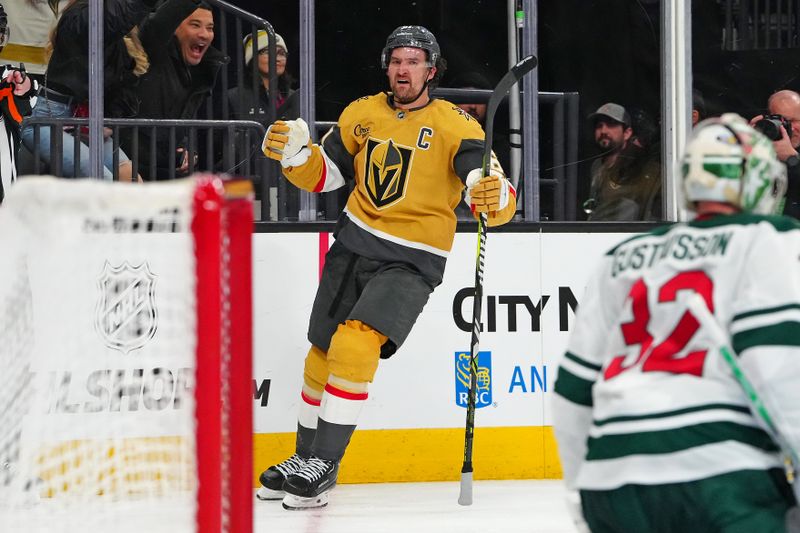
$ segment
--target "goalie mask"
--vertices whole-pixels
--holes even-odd
[[[8,26],[8,20],[7,15],[1,3],[0,6],[0,52],[8,42],[10,37],[10,29]]]
[[[383,69],[387,69],[392,50],[396,48],[405,47],[419,48],[427,51],[429,66],[435,66],[440,55],[440,48],[434,35],[424,27],[413,25],[408,26],[401,26],[397,28],[387,37],[386,44],[381,54],[381,65]]]
[[[787,187],[786,167],[778,160],[771,141],[765,136],[749,126],[743,118],[732,113],[704,121],[697,125],[687,147],[682,163],[682,174],[685,200],[687,209],[694,210],[694,203],[698,201],[712,201],[730,204],[743,211],[759,214],[775,214],[779,209]]]

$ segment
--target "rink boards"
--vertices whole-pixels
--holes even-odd
[[[607,249],[630,234],[608,233],[490,233],[487,243],[479,369],[479,386],[474,453],[475,479],[559,478],[561,472],[552,432],[550,404],[559,361],[574,320],[574,311],[593,266]],[[341,482],[370,482],[456,480],[463,460],[466,388],[466,359],[470,340],[477,237],[473,234],[458,233],[448,262],[443,284],[435,290],[407,341],[393,357],[381,362],[359,424],[343,462],[340,477]],[[255,473],[292,452],[305,353],[307,325],[324,253],[333,239],[328,233],[255,233],[254,238],[254,359]]]

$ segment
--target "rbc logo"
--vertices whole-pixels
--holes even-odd
[[[477,357],[476,404],[476,408],[481,408],[492,404],[491,363],[491,352],[487,351],[480,351]],[[467,407],[470,384],[470,352],[459,351],[455,353],[455,380],[456,404],[461,407]]]

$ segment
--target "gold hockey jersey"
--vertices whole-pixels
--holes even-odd
[[[484,146],[484,133],[477,121],[452,103],[435,98],[425,106],[411,110],[393,108],[390,95],[381,93],[355,100],[342,113],[337,124],[322,138],[321,147],[314,145],[308,162],[301,166],[284,169],[284,174],[297,186],[310,191],[323,192],[337,189],[352,179],[356,182],[337,226],[336,238],[354,252],[374,259],[406,262],[414,265],[435,285],[441,282],[447,256],[452,246],[456,225],[455,207],[461,200],[467,173],[481,166]]]

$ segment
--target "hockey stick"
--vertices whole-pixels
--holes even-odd
[[[797,453],[781,434],[774,420],[754,386],[750,382],[739,365],[732,347],[730,347],[726,333],[706,305],[702,297],[694,293],[689,299],[688,304],[689,309],[699,322],[702,328],[710,333],[713,339],[719,347],[719,351],[731,370],[735,378],[746,394],[754,412],[762,421],[770,435],[780,448],[783,455],[787,479],[791,483],[795,482],[795,467],[800,464]]]
[[[470,383],[467,403],[464,458],[461,473],[460,493],[458,501],[459,505],[471,505],[473,476],[472,455],[477,387],[477,360],[479,349],[480,323],[482,302],[483,271],[488,218],[486,213],[482,212],[479,217],[474,300],[473,305],[473,324],[469,368]],[[521,60],[506,73],[492,92],[487,106],[485,126],[485,142],[482,164],[482,176],[488,176],[490,167],[494,117],[498,106],[513,85],[538,64],[536,56],[530,55]]]

